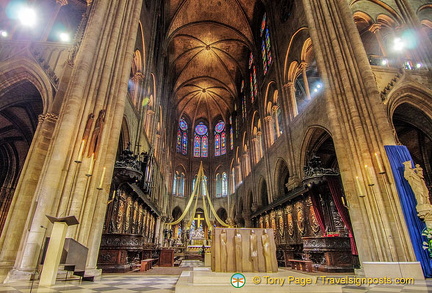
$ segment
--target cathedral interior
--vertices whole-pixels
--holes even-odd
[[[426,278],[432,277],[432,208],[429,192],[432,186],[432,3],[427,0],[350,0],[346,1],[324,0],[301,1],[287,0],[166,0],[111,0],[4,0],[0,5],[0,281],[29,279],[41,265],[54,224],[47,216],[59,218],[74,216],[79,223],[68,228],[65,237],[86,256],[81,263],[87,274],[126,273],[148,260],[154,265],[171,266],[186,259],[202,259],[213,247],[214,231],[219,227],[272,229],[278,267],[298,270],[365,275],[397,270],[405,264]]]

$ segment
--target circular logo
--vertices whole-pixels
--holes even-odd
[[[246,282],[245,276],[244,275],[240,273],[235,273],[237,274],[232,275],[231,280],[230,279],[231,285],[235,288],[240,288],[244,286]]]

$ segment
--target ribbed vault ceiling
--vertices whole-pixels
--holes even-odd
[[[171,21],[168,29],[167,44],[171,76],[173,80],[173,97],[178,116],[187,115],[194,126],[199,119],[204,119],[211,123],[220,117],[226,121],[228,116],[234,109],[234,99],[237,95],[236,83],[244,77],[247,67],[248,57],[253,39],[251,24],[255,5],[255,1],[238,0],[175,0],[169,2],[168,13]]]

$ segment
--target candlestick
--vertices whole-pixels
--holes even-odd
[[[94,163],[94,153],[92,153],[90,160],[90,165],[87,173],[86,176],[92,176],[93,167]]]
[[[85,144],[85,140],[82,140],[79,150],[78,156],[76,161],[75,159],[76,164],[77,163],[81,163],[82,161],[82,155],[84,150]]]
[[[357,190],[359,192],[359,196],[362,197],[366,196],[365,195],[365,194],[361,185],[360,180],[358,176],[356,176],[356,180]]]
[[[381,157],[380,159],[379,153],[375,153],[375,156],[377,163],[379,171],[379,174],[383,174],[386,173],[386,172],[381,162]]]
[[[373,180],[373,176],[372,171],[370,167],[367,166],[369,165],[365,165],[367,175],[368,183],[369,186],[373,186],[374,184]]]
[[[100,181],[99,185],[97,189],[100,190],[102,190],[102,187],[103,183],[106,170],[106,167],[104,167],[103,170],[100,180]]]

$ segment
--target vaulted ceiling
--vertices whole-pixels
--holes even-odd
[[[191,120],[193,126],[201,119],[207,120],[210,124],[220,118],[227,121],[229,113],[234,112],[234,100],[238,93],[238,84],[249,75],[246,72],[248,64],[249,53],[253,45],[253,35],[251,27],[256,1],[240,0],[174,0],[169,2],[167,9],[170,22],[167,34],[167,47],[169,56],[170,74],[172,78],[172,93],[178,116],[186,115]]]

